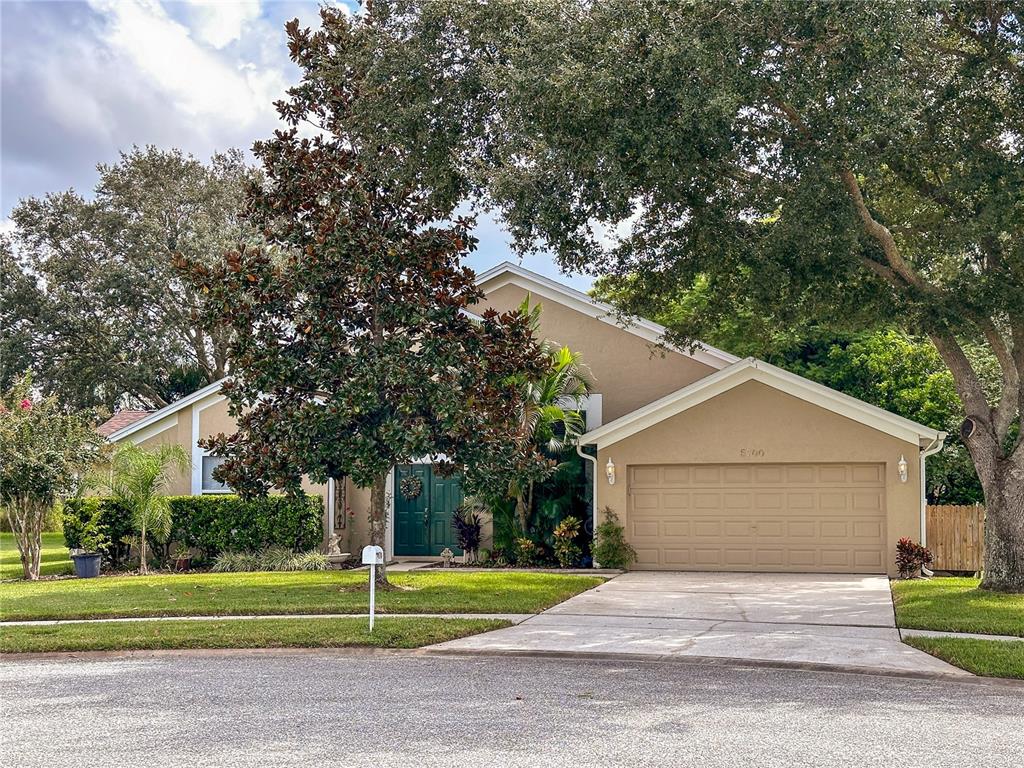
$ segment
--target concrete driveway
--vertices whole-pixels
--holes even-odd
[[[446,650],[535,651],[592,654],[633,654],[658,657],[692,656],[880,670],[970,676],[963,671],[899,642],[887,578],[876,576],[795,574],[629,572],[513,627],[434,646]]]

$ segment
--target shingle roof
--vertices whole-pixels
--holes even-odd
[[[138,421],[150,414],[152,411],[127,409],[116,412],[107,420],[95,428],[99,434],[105,437]]]

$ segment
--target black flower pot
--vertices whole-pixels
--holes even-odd
[[[83,553],[81,554],[72,554],[71,559],[73,560],[75,573],[78,578],[91,578],[99,576],[102,557],[100,553]]]

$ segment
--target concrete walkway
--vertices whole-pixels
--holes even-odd
[[[968,673],[902,643],[896,626],[888,582],[885,577],[844,575],[641,572],[629,572],[510,628],[440,644],[434,649],[458,651],[519,651],[663,657],[694,656],[750,661],[778,662],[970,677]]]

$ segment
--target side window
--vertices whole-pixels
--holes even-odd
[[[202,482],[201,489],[203,493],[216,493],[229,492],[230,488],[225,484],[219,482],[213,478],[212,474],[214,469],[224,461],[223,457],[212,455],[204,455],[202,458]]]

